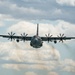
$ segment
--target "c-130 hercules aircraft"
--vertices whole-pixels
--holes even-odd
[[[7,38],[9,39],[7,40],[11,39],[12,42],[13,38],[15,40],[18,42],[21,41],[25,41],[23,42],[28,41],[30,41],[30,46],[32,46],[34,48],[39,48],[43,46],[43,41],[48,41],[48,44],[50,40],[50,42],[54,42],[56,44],[58,40],[60,40],[58,41],[63,43],[63,40],[68,40],[75,39],[75,37],[67,37],[63,35],[65,34],[60,34],[60,35],[56,37],[52,37],[52,34],[51,36],[49,32],[48,35],[44,35],[47,37],[40,37],[39,34],[39,24],[37,24],[37,30],[36,35],[32,36],[26,36],[29,35],[24,33],[19,36],[15,36],[15,33],[11,32],[12,33],[7,33],[10,35],[0,35],[0,37]]]

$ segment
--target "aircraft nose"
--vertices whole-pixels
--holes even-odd
[[[36,39],[35,37],[35,41],[38,41],[37,37]]]

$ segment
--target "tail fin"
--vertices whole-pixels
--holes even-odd
[[[38,30],[39,32],[39,24],[37,24],[37,31],[36,35],[38,36],[39,35]]]

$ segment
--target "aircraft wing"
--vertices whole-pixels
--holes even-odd
[[[11,39],[12,42],[13,39],[20,40],[26,41],[24,40],[28,41],[31,40],[32,37],[28,36],[19,36],[7,35],[0,35],[0,37]]]
[[[62,41],[63,43],[63,40],[68,40],[75,39],[75,37],[41,37],[42,41],[49,41],[47,42],[52,41],[50,42],[54,41],[56,44],[56,41]]]
[[[0,37],[7,38],[8,38],[9,41],[9,38],[12,42],[13,39],[17,41],[17,42],[22,41],[30,41],[32,37],[30,36],[22,36],[24,35],[19,36],[9,35],[0,35]],[[75,39],[75,37],[67,37],[63,36],[65,37],[41,37],[42,41],[49,41],[47,42],[52,41],[50,42],[54,41],[52,42],[57,43],[57,41],[59,41],[63,42],[63,40],[68,40]]]

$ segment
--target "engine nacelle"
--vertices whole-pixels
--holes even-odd
[[[56,44],[57,42],[55,39],[54,43]]]
[[[19,42],[19,39],[15,40],[18,42]]]

